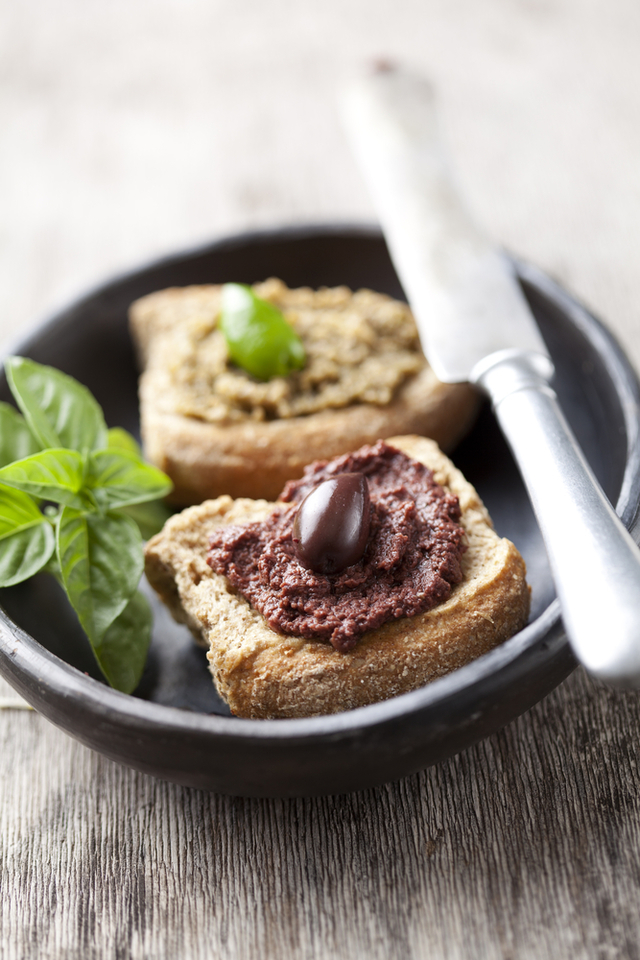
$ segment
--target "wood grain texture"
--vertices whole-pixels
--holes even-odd
[[[640,903],[640,787],[637,760],[640,731],[640,701],[636,695],[611,692],[578,672],[540,705],[498,734],[444,763],[392,785],[347,796],[282,801],[225,798],[163,783],[121,767],[76,744],[36,715],[18,711],[2,717],[0,753],[0,878],[3,957],[75,958],[213,958],[223,960],[285,957],[396,960],[427,957],[466,958],[637,958]]]
[[[76,291],[150,256],[246,227],[305,221],[371,219],[372,209],[341,134],[332,94],[337,82],[367,59],[385,54],[427,71],[438,84],[459,178],[479,219],[501,243],[550,272],[603,315],[634,358],[640,361],[640,241],[639,8],[636,0],[403,0],[323,0],[323,4],[252,0],[114,0],[101,4],[72,0],[0,0],[0,339],[4,345]],[[66,737],[33,712],[11,707],[12,691],[0,681],[0,743],[0,960],[361,960],[558,960],[640,958],[640,697],[608,690],[577,672],[561,688],[510,727],[445,763],[392,785],[350,796],[288,801],[229,799],[161,783],[107,761]]]

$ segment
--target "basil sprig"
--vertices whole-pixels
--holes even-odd
[[[302,369],[307,359],[300,338],[278,309],[272,304],[258,297],[250,287],[233,283],[228,283],[223,286],[220,328],[225,338],[231,361],[258,379],[266,381],[274,377],[284,377],[296,369]]]
[[[12,586],[45,569],[56,576],[63,587],[90,642],[97,661],[108,683],[127,694],[135,689],[143,671],[151,634],[152,616],[148,601],[137,588],[143,571],[142,537],[148,538],[162,526],[169,512],[158,500],[171,490],[171,482],[163,472],[144,462],[136,440],[122,428],[107,429],[101,407],[85,387],[60,371],[21,357],[10,357],[4,362],[8,383],[21,413],[0,401],[0,587]]]

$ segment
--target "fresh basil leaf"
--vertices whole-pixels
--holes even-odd
[[[107,448],[122,450],[129,452],[142,459],[142,452],[140,446],[132,435],[127,431],[119,427],[108,429],[108,437]]]
[[[225,338],[231,360],[259,380],[267,380],[277,376],[287,376],[292,370],[302,368],[307,360],[301,340],[279,310],[272,304],[257,297],[251,288],[240,284],[228,283],[223,288],[220,328]]]
[[[137,527],[130,518],[113,513],[104,515],[83,513],[65,506],[58,522],[57,533],[57,552],[63,585],[85,631],[93,647],[101,640],[107,629],[128,603],[136,589],[144,566],[141,537]]]
[[[41,524],[20,530],[3,540],[0,551],[0,587],[7,587],[17,584],[34,575],[43,568],[50,558],[55,548],[55,537],[53,529],[49,523],[45,521]]]
[[[18,531],[44,522],[50,526],[43,516],[36,502],[27,494],[7,486],[0,485],[0,541]]]
[[[51,367],[41,365],[29,359],[20,357],[9,357],[5,362],[5,368],[10,388],[33,434],[43,448],[56,448],[63,447],[79,451],[104,449],[107,444],[107,430],[101,408],[88,389],[71,377]]]
[[[41,572],[47,573],[55,577],[55,578],[62,587],[62,579],[58,559],[55,550],[55,533],[54,536],[54,551],[47,562],[43,567]]]
[[[41,499],[50,500],[80,509],[86,508],[90,505],[81,492],[83,484],[84,465],[82,456],[75,451],[64,449],[51,449],[42,451],[24,459],[8,465],[0,469],[0,484],[5,484]]]
[[[111,686],[125,693],[132,693],[139,683],[145,664],[151,637],[152,621],[152,612],[148,601],[142,593],[136,591],[125,608],[108,628],[101,641],[95,646],[94,651],[99,666]]]
[[[0,485],[0,587],[7,587],[23,581],[38,572],[49,561],[55,545],[55,538],[52,526],[43,516],[34,500],[25,493]]]
[[[89,458],[86,476],[86,485],[91,491],[98,505],[104,509],[117,508],[160,498],[170,492],[172,484],[168,477],[158,469],[140,460],[137,456],[122,450],[113,449],[92,453]]]
[[[160,531],[164,526],[167,521],[172,515],[172,511],[160,500],[155,500],[149,502],[128,506],[123,508],[123,512],[128,516],[132,518],[137,525],[144,540],[148,540]]]
[[[22,459],[38,451],[40,446],[34,437],[21,414],[13,406],[0,401],[0,468],[16,460]]]

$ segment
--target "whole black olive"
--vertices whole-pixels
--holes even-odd
[[[293,537],[298,558],[308,568],[315,572],[327,574],[336,573],[355,563],[363,556],[369,535],[370,521],[370,500],[367,479],[360,473],[344,473],[321,483],[307,495],[300,506],[293,525]]]

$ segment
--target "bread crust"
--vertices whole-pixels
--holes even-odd
[[[325,642],[280,635],[269,627],[263,617],[205,562],[210,534],[216,525],[263,519],[275,507],[271,502],[222,497],[191,508],[172,518],[161,532],[146,545],[146,570],[148,579],[179,622],[187,623],[197,640],[208,648],[209,665],[218,691],[237,716],[249,718],[292,718],[334,713],[373,703],[417,688],[468,663],[510,637],[525,625],[529,612],[529,593],[524,562],[512,542],[498,537],[479,495],[433,441],[417,436],[392,437],[388,442],[433,469],[436,481],[459,497],[468,546],[462,561],[464,580],[453,588],[448,600],[426,613],[393,621],[364,634],[352,651],[342,654]]]
[[[359,403],[300,416],[262,421],[240,419],[228,424],[187,416],[168,408],[167,399],[171,394],[171,375],[164,356],[155,360],[154,344],[169,332],[171,323],[180,323],[181,299],[209,289],[218,292],[219,288],[166,289],[134,303],[130,312],[131,328],[143,369],[140,381],[141,431],[146,457],[171,477],[175,487],[169,499],[175,504],[188,505],[227,493],[237,497],[276,499],[287,480],[299,478],[306,464],[316,459],[329,459],[380,439],[399,434],[415,434],[432,437],[443,449],[451,449],[469,429],[479,409],[478,393],[467,384],[442,384],[427,364],[402,383],[388,404]],[[382,301],[390,298],[372,294]]]

